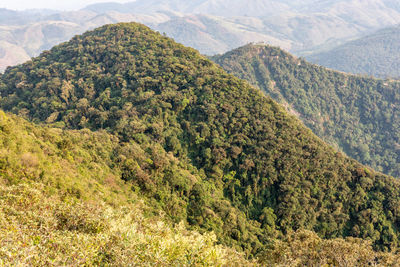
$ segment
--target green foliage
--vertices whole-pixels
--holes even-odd
[[[11,266],[58,266],[62,265],[109,266],[149,265],[156,266],[176,265],[183,266],[223,266],[231,263],[238,266],[256,265],[244,259],[243,255],[236,252],[232,249],[217,245],[216,234],[209,232],[202,234],[195,231],[188,231],[183,221],[177,224],[171,223],[161,210],[150,206],[149,200],[139,196],[130,190],[130,186],[118,178],[120,171],[118,167],[110,168],[113,151],[118,145],[116,138],[103,132],[93,133],[87,130],[71,131],[34,126],[15,116],[7,116],[0,110],[0,266]],[[136,151],[137,145],[133,145],[126,150]]]
[[[161,208],[174,223],[185,219],[192,228],[201,232],[214,231],[220,243],[245,251],[247,255],[254,256],[266,250],[276,238],[282,238],[291,231],[301,229],[315,230],[322,238],[354,236],[370,239],[376,249],[389,250],[398,246],[400,214],[398,207],[400,200],[400,185],[398,181],[375,172],[333,150],[313,134],[280,106],[247,83],[228,74],[192,49],[186,48],[138,24],[130,23],[104,26],[58,46],[27,63],[7,70],[2,77],[0,107],[38,122],[54,126],[77,129],[88,128],[110,138],[106,146],[86,141],[85,145],[104,156],[107,168],[131,186],[132,190],[145,196],[155,209]],[[75,146],[73,142],[58,140],[54,144],[67,156]],[[36,164],[28,155],[25,160],[28,167]],[[76,133],[89,135],[90,131],[84,129]]]
[[[290,112],[297,116],[321,138],[344,152],[351,157],[377,170],[396,177],[400,177],[400,142],[399,138],[400,128],[400,101],[400,83],[396,81],[382,80],[345,74],[307,63],[302,59],[298,59],[277,48],[260,45],[247,45],[224,55],[213,58],[229,72],[249,81],[276,100],[285,105]]]
[[[111,204],[115,204],[126,201],[131,195],[130,191],[119,178],[121,173],[112,167],[111,155],[118,139],[102,131],[94,133],[87,130],[77,131],[63,131],[57,128],[37,127],[15,116],[9,116],[0,110],[0,176],[9,185],[18,184],[22,181],[39,182],[45,184],[50,188],[55,188],[66,194],[73,195],[83,200],[92,199],[92,195],[101,194],[101,200]]]

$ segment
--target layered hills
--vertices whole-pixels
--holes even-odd
[[[400,167],[398,163],[400,159],[399,141],[398,137],[400,129],[399,120],[399,93],[400,83],[396,81],[383,80],[345,74],[308,63],[303,59],[295,57],[278,48],[260,45],[247,45],[214,59],[229,72],[233,73],[257,86],[280,103],[286,105],[291,112],[297,116],[320,137],[352,157],[376,169],[400,178]]]
[[[365,4],[355,0],[346,1],[342,0],[327,0],[323,1],[317,0],[309,0],[293,1],[285,0],[281,1],[273,0],[250,0],[245,2],[238,0],[229,1],[225,0],[198,0],[194,1],[172,0],[152,0],[148,1],[144,0],[137,0],[135,1],[122,4],[116,3],[101,3],[90,5],[84,9],[99,13],[112,10],[129,13],[135,12],[148,14],[159,11],[163,11],[198,14],[206,14],[225,17],[240,17],[244,16],[251,17],[263,17],[281,15],[287,13],[308,15],[311,14],[317,14],[342,15],[342,19],[348,21],[352,15],[360,26],[371,24],[377,21],[392,21],[396,15],[400,10],[399,4],[394,0],[372,0]]]
[[[395,0],[372,0],[361,3],[357,0],[345,1],[278,1],[272,0],[232,1],[221,0],[187,1],[174,0],[162,1],[158,0],[146,1],[139,0],[129,3],[106,3],[91,5],[81,10],[64,12],[42,11],[19,12],[1,9],[0,28],[0,56],[0,71],[11,65],[21,63],[58,43],[68,40],[75,35],[105,24],[134,21],[146,24],[153,29],[163,32],[186,45],[192,46],[204,54],[211,55],[228,51],[251,42],[264,42],[281,47],[299,55],[307,55],[331,48],[349,40],[368,34],[380,28],[397,24],[400,18],[400,8]]]
[[[314,54],[307,57],[307,59],[318,64],[334,69],[346,72],[360,74],[364,74],[377,77],[386,78],[400,78],[399,64],[400,58],[399,52],[400,50],[400,27],[396,26],[396,27],[385,28],[374,33],[353,41],[341,45],[325,52]]]
[[[400,213],[398,209],[400,201],[400,183],[393,178],[380,174],[336,151],[318,138],[295,117],[287,113],[284,108],[247,83],[229,74],[193,49],[184,47],[140,24],[126,23],[105,26],[86,33],[58,46],[23,64],[6,70],[0,77],[0,107],[45,127],[59,127],[59,132],[74,133],[78,137],[66,141],[43,138],[58,149],[54,153],[64,155],[74,164],[85,162],[93,172],[88,177],[105,176],[103,184],[121,183],[149,201],[151,208],[164,211],[169,221],[176,223],[182,222],[191,229],[203,232],[213,231],[219,242],[265,262],[294,264],[301,262],[319,264],[338,264],[345,257],[351,258],[355,264],[379,263],[390,258],[371,249],[394,251],[398,248]],[[299,242],[311,242],[307,249],[292,252]],[[2,164],[2,172],[12,176],[11,166]],[[73,152],[81,145],[94,152]],[[117,188],[112,193],[123,197],[125,191]],[[366,239],[335,239],[329,242],[324,239],[355,237]],[[77,196],[85,195],[86,184]],[[337,256],[335,249],[347,252]],[[98,142],[90,136],[102,136]],[[316,252],[324,256],[311,258]],[[104,163],[104,168],[91,162]],[[78,168],[77,172],[86,173],[85,169]],[[37,180],[44,179],[38,171]],[[353,253],[358,249],[367,253]],[[321,244],[314,249],[311,244]]]
[[[257,17],[271,15],[275,13],[281,13],[290,10],[290,2],[282,3],[282,1],[270,0],[252,0],[245,2],[238,0],[229,1],[223,0],[199,0],[195,1],[171,0],[164,1],[156,0],[144,1],[146,0],[141,0],[122,4],[116,3],[101,3],[90,5],[84,9],[97,12],[103,12],[113,10],[128,13],[136,12],[137,13],[153,13],[159,11],[179,12],[180,13],[205,14],[228,17],[239,16],[244,16],[248,15],[253,17]]]

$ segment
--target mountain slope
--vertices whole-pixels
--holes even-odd
[[[246,83],[228,74],[194,50],[180,45],[141,25],[132,23],[103,26],[58,46],[27,63],[7,70],[0,78],[1,107],[37,122],[78,129],[87,128],[94,130],[104,129],[118,137],[120,148],[115,150],[115,162],[121,171],[120,177],[164,210],[173,221],[187,220],[195,229],[214,230],[221,243],[246,251],[250,255],[258,255],[272,245],[271,241],[297,229],[311,229],[324,238],[353,236],[372,239],[375,249],[390,249],[398,246],[398,225],[400,214],[397,209],[400,198],[399,182],[367,168],[335,151],[315,136],[295,118],[287,114],[283,108]]]
[[[385,78],[389,77],[396,78],[400,77],[400,70],[399,66],[400,56],[400,44],[400,27],[395,27],[391,28],[386,28],[375,33],[342,45],[326,52],[311,55],[306,58],[309,60],[318,64],[342,71],[353,73],[373,75],[372,76]]]
[[[249,265],[253,263],[244,260],[242,255],[230,249],[216,244],[215,234],[209,233],[202,234],[186,230],[184,224],[174,225],[154,206],[146,199],[131,190],[131,186],[120,180],[120,168],[112,164],[112,156],[118,144],[117,138],[102,131],[94,133],[87,130],[77,131],[70,131],[33,125],[15,116],[7,115],[0,110],[0,265],[58,266],[63,265],[104,265],[119,266],[151,264],[166,265],[185,265],[190,261],[195,264],[223,265],[229,261],[239,265]]]
[[[400,177],[400,167],[398,163],[400,159],[399,142],[398,138],[400,129],[399,119],[400,113],[398,109],[400,96],[398,95],[400,84],[394,81],[387,81],[344,74],[310,64],[301,59],[296,58],[277,48],[259,45],[254,46],[248,45],[214,59],[228,71],[248,80],[278,101],[285,104],[311,128],[316,134],[339,148],[350,156],[383,172]]]

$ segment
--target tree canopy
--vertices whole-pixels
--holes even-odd
[[[362,163],[370,166],[374,169],[396,177],[400,177],[400,109],[400,82],[346,74],[308,63],[303,59],[295,57],[278,48],[262,45],[248,45],[219,56],[213,59],[229,72],[247,80],[277,101],[286,106],[286,108],[304,122],[314,133],[333,146]]]

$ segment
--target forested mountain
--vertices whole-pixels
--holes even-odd
[[[277,1],[273,0],[253,0],[249,1],[205,0],[192,1],[172,0],[140,0],[129,3],[106,3],[91,5],[81,10],[67,12],[39,11],[32,13],[0,10],[0,47],[0,72],[8,66],[21,63],[49,48],[87,30],[106,24],[133,21],[143,23],[155,30],[162,32],[182,43],[191,46],[208,55],[222,53],[251,42],[262,42],[281,47],[299,55],[304,55],[334,47],[346,41],[372,32],[380,28],[395,25],[400,19],[400,11],[397,0],[371,0],[361,2],[357,0],[346,1],[328,0]]]
[[[311,55],[307,57],[307,59],[318,64],[334,69],[351,73],[373,75],[371,76],[386,78],[400,78],[400,26],[395,26],[397,27],[386,28],[375,33],[353,41],[346,43],[328,51]]]
[[[135,191],[148,199],[153,207],[162,209],[170,220],[177,223],[184,220],[193,230],[214,231],[220,243],[234,248],[267,263],[292,264],[296,263],[337,264],[348,256],[357,265],[385,262],[395,256],[372,252],[369,242],[356,239],[324,241],[303,229],[315,231],[322,238],[358,237],[371,241],[374,249],[396,251],[399,244],[400,198],[399,181],[376,172],[337,152],[322,141],[279,105],[246,82],[232,76],[191,48],[186,48],[140,24],[128,23],[101,27],[55,47],[26,63],[6,70],[0,77],[0,107],[42,125],[79,130],[89,141],[63,140],[54,142],[71,162],[85,162],[91,153],[73,154],[76,141],[97,152],[91,158],[100,163],[106,155],[106,168]],[[319,244],[318,248],[310,246],[303,250],[289,252],[298,242]],[[90,130],[99,132],[105,141],[91,143]],[[88,162],[91,169],[97,173],[103,170]],[[2,171],[11,174],[8,165],[3,164]],[[338,255],[335,250],[348,251]],[[357,247],[364,253],[354,253]],[[322,257],[313,257],[316,253],[320,253]]]
[[[214,58],[217,63],[224,67],[227,71],[251,82],[279,102],[285,105],[320,137],[352,157],[378,170],[400,178],[400,142],[399,138],[400,134],[400,93],[400,83],[396,81],[383,80],[345,74],[308,63],[303,59],[295,57],[278,48],[261,45],[248,45]]]

